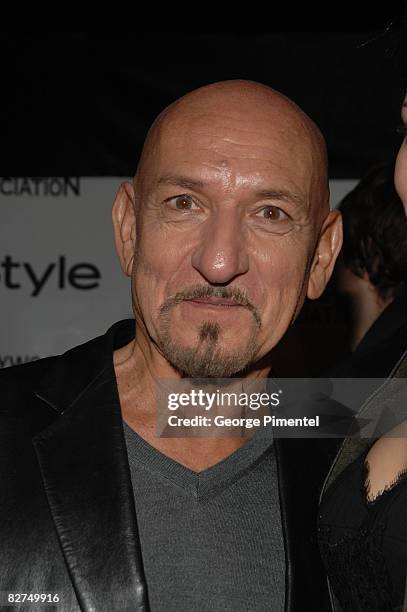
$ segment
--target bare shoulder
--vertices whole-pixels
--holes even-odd
[[[392,429],[376,441],[368,452],[366,459],[369,471],[369,481],[367,491],[368,495],[368,499],[373,499],[383,491],[392,486],[407,469],[407,419]]]

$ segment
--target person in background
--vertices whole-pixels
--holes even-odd
[[[351,318],[350,341],[352,356],[334,369],[330,376],[356,378],[361,377],[381,378],[389,375],[403,354],[407,345],[407,230],[403,205],[394,187],[394,161],[373,167],[358,184],[342,201],[338,207],[342,214],[344,230],[344,238],[342,250],[336,265],[336,289],[349,299]]]

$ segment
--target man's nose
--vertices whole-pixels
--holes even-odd
[[[246,273],[249,268],[249,260],[245,242],[245,235],[240,221],[236,212],[229,209],[215,212],[212,217],[203,223],[199,243],[193,251],[191,262],[193,267],[210,283],[227,283],[237,276]]]

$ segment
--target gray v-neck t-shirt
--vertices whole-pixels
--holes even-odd
[[[223,460],[202,472],[194,472],[154,448],[123,421],[124,430],[132,481],[143,563],[151,612],[284,612],[285,558],[280,513],[275,455],[271,435],[261,429],[247,442]]]

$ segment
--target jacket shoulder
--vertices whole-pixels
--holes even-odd
[[[58,360],[60,356],[56,355],[57,356],[45,357],[32,361],[0,369],[0,394],[2,391],[4,385],[15,384],[22,381],[27,382],[34,380],[39,376],[46,371],[48,367]]]
[[[0,370],[0,412],[4,412],[14,404],[16,400],[21,399],[25,396],[31,395],[35,385],[42,376],[48,371],[49,367],[57,362],[59,356],[52,356],[39,359],[34,361],[5,368]]]
[[[86,341],[69,349],[61,354],[18,365],[13,366],[0,370],[0,414],[34,414],[38,416],[39,412],[38,402],[46,405],[53,415],[62,414],[72,405],[98,376],[113,367],[112,356],[116,341],[120,347],[125,344],[134,337],[134,320],[128,319],[113,324],[106,333]]]

